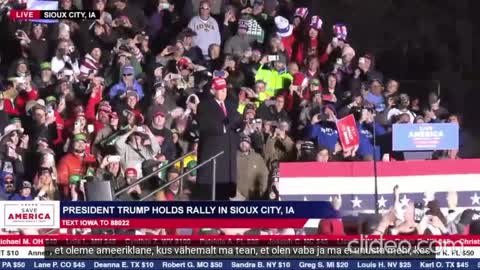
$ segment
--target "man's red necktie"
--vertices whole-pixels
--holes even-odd
[[[225,106],[223,102],[220,102],[220,106],[222,110],[223,111],[225,116],[227,116],[227,111]]]

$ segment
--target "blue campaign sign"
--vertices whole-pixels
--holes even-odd
[[[454,150],[458,149],[459,141],[459,128],[458,124],[450,123],[437,123],[433,124],[393,124],[393,150],[396,151],[445,150]]]

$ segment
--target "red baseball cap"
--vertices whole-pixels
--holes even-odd
[[[225,79],[223,78],[217,78],[219,77],[212,79],[212,89],[216,90],[217,91],[222,90],[227,88],[227,84]]]
[[[128,176],[135,176],[136,178],[137,174],[137,170],[134,168],[127,168],[125,171],[125,175]]]
[[[176,64],[179,69],[184,69],[189,68],[189,67],[192,63],[192,61],[187,57],[181,57],[177,62]]]
[[[160,116],[165,117],[165,113],[164,113],[160,111],[159,111],[155,113],[154,116],[155,117]]]
[[[82,111],[80,111],[76,113],[75,118],[78,119],[80,117],[86,118],[85,113]]]

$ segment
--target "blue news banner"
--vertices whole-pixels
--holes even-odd
[[[480,269],[480,259],[453,259],[449,260],[445,259],[429,260],[384,260],[377,259],[357,260],[284,260],[266,260],[262,259],[252,260],[248,259],[244,260],[142,260],[123,260],[119,259],[105,260],[47,260],[25,259],[7,259],[0,261],[0,269],[3,270],[23,269],[27,270],[36,269],[71,269],[88,270],[92,269],[105,270],[153,269],[177,270],[186,269],[266,269],[270,270],[275,269],[308,269],[312,270],[319,269],[426,269]]]
[[[335,218],[338,214],[332,207],[330,202],[318,201],[307,202],[299,201],[266,201],[232,202],[197,201],[183,202],[178,201],[170,202],[132,202],[118,201],[108,202],[104,201],[86,202],[61,201],[60,206],[60,219],[109,218],[140,219],[168,219],[183,218],[194,219],[198,218],[202,219],[206,218],[213,219],[220,218],[232,219],[253,218],[258,219],[301,218],[299,219],[318,218]]]

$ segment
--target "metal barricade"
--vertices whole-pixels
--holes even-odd
[[[143,201],[153,196],[158,192],[163,190],[167,188],[174,183],[175,183],[182,180],[185,176],[211,162],[212,162],[213,168],[212,181],[212,201],[215,201],[216,197],[216,159],[225,153],[222,151],[213,156],[194,167],[181,174],[174,179],[170,181],[169,181],[157,189],[140,199],[140,201]]]
[[[183,160],[187,157],[195,153],[197,151],[192,151],[190,152],[163,166],[162,166],[156,170],[145,176],[141,178],[137,181],[134,183],[130,184],[116,192],[115,192],[114,196],[115,198],[122,194],[126,192],[131,188],[146,181],[152,177],[158,174],[160,171],[165,170],[169,168],[179,162],[181,162],[181,167],[182,165],[181,171],[183,171]]]

